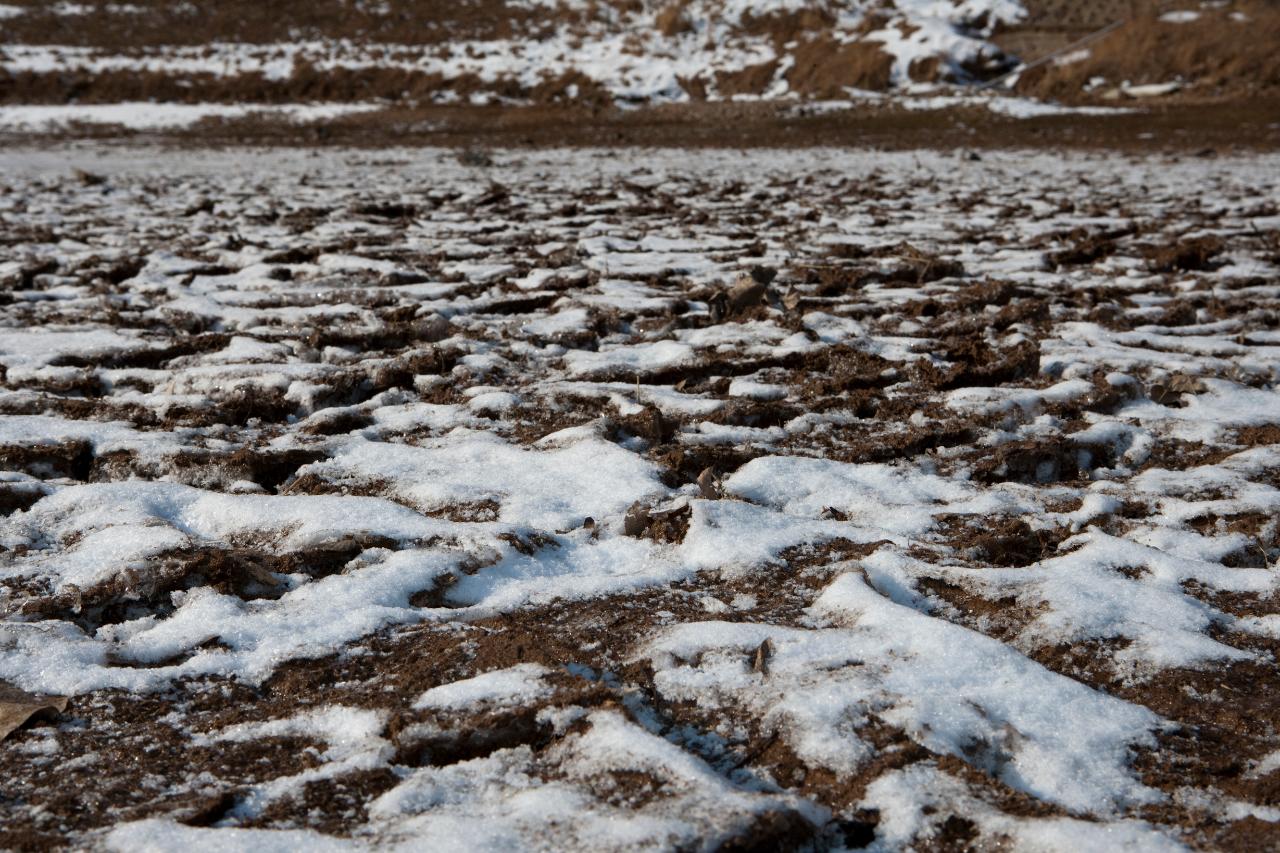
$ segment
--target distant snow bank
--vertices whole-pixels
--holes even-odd
[[[184,104],[134,102],[110,104],[25,105],[0,107],[0,130],[44,131],[76,124],[90,124],[120,126],[134,130],[148,130],[188,127],[206,119],[234,119],[257,114],[301,123],[328,120],[341,116],[378,109],[374,104],[297,104],[277,105],[231,104]]]

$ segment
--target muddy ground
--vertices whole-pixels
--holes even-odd
[[[1070,150],[1110,150],[1211,156],[1234,151],[1274,151],[1280,144],[1280,99],[1261,97],[1217,102],[1131,103],[1112,114],[1063,114],[1018,118],[998,115],[983,106],[911,111],[895,105],[828,108],[800,104],[740,103],[672,105],[631,110],[559,105],[516,107],[393,107],[304,126],[263,115],[228,120],[208,119],[188,128],[165,131],[136,131],[104,125],[84,125],[42,133],[25,132],[0,133],[0,144],[12,147],[85,139],[124,144],[164,144],[195,148],[243,145],[373,147],[408,145],[466,147],[653,146],[763,148],[800,148],[818,146],[874,147],[889,150],[935,149],[956,151],[1018,147]]]

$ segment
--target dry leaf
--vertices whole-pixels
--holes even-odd
[[[64,711],[68,701],[66,697],[46,696],[33,695],[4,682],[0,682],[0,740],[5,739],[12,732],[20,727],[36,714],[47,711],[58,713]]]
[[[723,488],[712,467],[707,467],[697,477],[696,482],[703,497],[711,500],[720,499],[723,495]]]
[[[1176,373],[1167,381],[1167,386],[1170,391],[1179,394],[1187,393],[1194,394],[1203,393],[1206,389],[1204,382],[1198,377],[1188,375],[1181,373]]]
[[[727,306],[729,315],[737,315],[756,305],[760,304],[764,297],[767,289],[766,285],[750,276],[742,276],[727,293]]]
[[[1199,377],[1191,376],[1181,373],[1176,373],[1163,383],[1155,383],[1149,388],[1148,395],[1151,400],[1162,405],[1173,406],[1178,405],[1182,395],[1203,393],[1208,388]]]
[[[768,675],[768,663],[773,654],[773,648],[770,640],[767,638],[757,647],[752,656],[751,667],[754,672]]]
[[[710,319],[713,324],[718,324],[724,321],[727,317],[729,312],[728,305],[728,299],[725,292],[721,291],[716,293],[708,299],[708,306]]]
[[[624,534],[633,537],[640,537],[649,526],[651,519],[650,512],[647,506],[638,501],[628,510],[624,520]]]
[[[247,578],[265,587],[272,589],[279,587],[283,582],[263,566],[254,561],[245,561],[241,567]]]

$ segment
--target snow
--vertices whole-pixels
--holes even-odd
[[[117,825],[103,839],[104,848],[121,853],[171,853],[175,851],[196,849],[213,853],[239,853],[248,849],[265,853],[291,853],[303,849],[317,853],[343,853],[360,848],[354,843],[307,830],[272,830],[193,827],[165,819],[150,819]]]
[[[344,115],[376,110],[379,106],[370,104],[290,104],[286,105],[208,104],[190,104],[140,102],[134,103],[58,105],[0,105],[0,130],[48,131],[73,124],[117,125],[133,130],[152,130],[188,127],[206,119],[232,120],[259,114],[301,123],[329,120]]]
[[[748,828],[753,818],[772,809],[798,806],[819,821],[826,810],[796,802],[794,798],[735,786],[702,762],[663,738],[650,734],[615,711],[595,711],[586,716],[587,731],[563,739],[546,756],[534,756],[528,746],[500,750],[486,757],[445,766],[420,768],[372,804],[369,811],[376,824],[409,838],[431,838],[433,848],[445,850],[575,849],[620,850],[695,844],[713,846]],[[593,791],[592,782],[619,771],[648,775],[657,781],[658,796],[637,807],[623,809]],[[562,769],[555,780],[538,779],[538,766],[548,760]],[[554,842],[544,834],[547,825],[563,827]]]
[[[922,834],[927,837],[937,831],[930,814],[950,813],[953,808],[976,823],[985,833],[1011,839],[1018,849],[1043,853],[1069,853],[1083,848],[1127,851],[1131,853],[1162,853],[1189,849],[1173,838],[1140,821],[1128,820],[1092,821],[1069,818],[1050,818],[1039,820],[1011,818],[967,791],[964,786],[928,761],[885,773],[869,785],[861,806],[879,810],[878,838],[871,849],[880,850],[900,849]]]
[[[148,347],[136,337],[111,329],[59,329],[55,327],[43,327],[36,329],[8,329],[0,343],[0,363],[10,368],[33,368],[47,365],[61,357],[72,355],[88,358],[121,352],[141,351]]]
[[[293,717],[260,722],[237,724],[212,734],[198,735],[193,738],[193,745],[206,746],[229,742],[241,742],[274,737],[298,737],[319,740],[329,747],[319,755],[321,766],[278,778],[244,792],[233,813],[237,818],[251,818],[260,814],[271,802],[303,793],[307,784],[326,779],[338,778],[350,773],[385,766],[393,751],[391,744],[380,736],[386,723],[384,713],[347,707],[326,707],[307,711]]]
[[[593,435],[545,449],[525,450],[489,433],[458,429],[417,446],[370,441],[353,436],[330,459],[307,466],[298,472],[299,477],[312,474],[340,484],[380,480],[395,484],[396,493],[416,506],[431,510],[491,500],[499,504],[499,520],[551,530],[578,526],[587,517],[622,513],[634,500],[660,488],[654,469],[631,453]]]
[[[667,700],[751,705],[785,735],[802,758],[842,774],[852,773],[871,753],[852,731],[871,711],[935,751],[966,756],[1013,787],[1074,810],[1105,814],[1125,803],[1158,801],[1159,794],[1139,784],[1127,767],[1129,745],[1154,742],[1150,732],[1161,724],[1158,717],[1144,708],[1097,693],[1075,681],[1047,671],[1004,644],[896,604],[869,586],[857,573],[849,572],[836,579],[813,604],[813,614],[839,627],[805,630],[744,623],[691,623],[669,629],[644,652],[657,672],[655,683]],[[743,661],[767,637],[774,647],[766,679],[744,667]]]
[[[576,350],[566,356],[566,362],[571,376],[578,377],[633,374],[676,366],[692,361],[694,354],[693,347],[673,341],[661,341],[649,345],[631,346],[596,352]]]
[[[785,386],[736,377],[730,384],[728,392],[731,397],[740,397],[757,400],[776,400],[785,398],[787,394]]]
[[[1126,95],[1134,98],[1157,97],[1174,93],[1183,88],[1184,84],[1179,81],[1168,81],[1170,82],[1135,85],[1123,85],[1120,90]]]
[[[461,681],[453,682],[430,689],[420,696],[413,706],[417,710],[428,709],[459,710],[471,708],[481,704],[528,704],[550,693],[541,683],[542,677],[549,673],[548,668],[535,664],[522,664],[508,669],[493,671]]]
[[[892,534],[904,537],[922,534],[931,528],[933,515],[943,510],[955,513],[989,513],[1001,507],[999,496],[978,493],[961,483],[901,467],[873,464],[850,464],[812,458],[768,456],[750,461],[736,471],[725,483],[726,491],[755,503],[775,507],[790,517],[818,518],[829,507],[845,512],[854,524],[879,527]]]

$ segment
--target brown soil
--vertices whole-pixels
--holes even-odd
[[[1000,117],[978,107],[929,112],[869,107],[807,115],[803,107],[745,103],[700,103],[620,111],[555,105],[514,108],[464,107],[403,107],[338,118],[317,126],[300,126],[261,117],[205,121],[188,130],[154,134],[87,126],[45,135],[20,134],[0,135],[0,146],[66,138],[151,139],[180,144],[223,145],[326,145],[359,146],[418,145],[520,147],[598,146],[775,147],[842,145],[896,149],[930,148],[970,150],[988,148],[1039,147],[1202,153],[1276,149],[1280,144],[1280,97],[1262,96],[1254,99],[1200,104],[1162,104],[1119,115],[1054,115],[1023,119]]]
[[[199,45],[215,42],[239,42],[261,44],[311,38],[343,38],[374,43],[403,44],[440,44],[456,39],[504,39],[516,36],[535,36],[548,30],[548,22],[540,12],[494,0],[464,5],[442,3],[437,0],[395,0],[395,14],[379,14],[374,3],[366,7],[337,0],[286,0],[268,7],[245,0],[228,0],[208,9],[198,10],[159,0],[140,0],[128,6],[144,10],[133,12],[103,0],[89,0],[87,14],[61,15],[38,0],[20,0],[12,5],[26,6],[27,14],[5,19],[4,38],[10,43],[61,44],[121,50],[170,45]],[[563,20],[574,20],[570,13],[560,12]]]
[[[1121,83],[1150,84],[1184,81],[1185,91],[1177,97],[1201,101],[1218,97],[1249,98],[1275,91],[1280,84],[1280,61],[1272,47],[1280,38],[1280,8],[1265,0],[1237,0],[1214,9],[1186,3],[1201,16],[1192,23],[1169,23],[1158,20],[1159,15],[1178,4],[1143,4],[1135,17],[1128,10],[1119,17],[1128,22],[1089,46],[1089,58],[1064,65],[1047,64],[1027,71],[1017,80],[1017,92],[1068,102],[1105,102]],[[1086,92],[1086,83],[1098,77],[1107,82]],[[1244,20],[1235,20],[1232,15],[1243,15]]]

